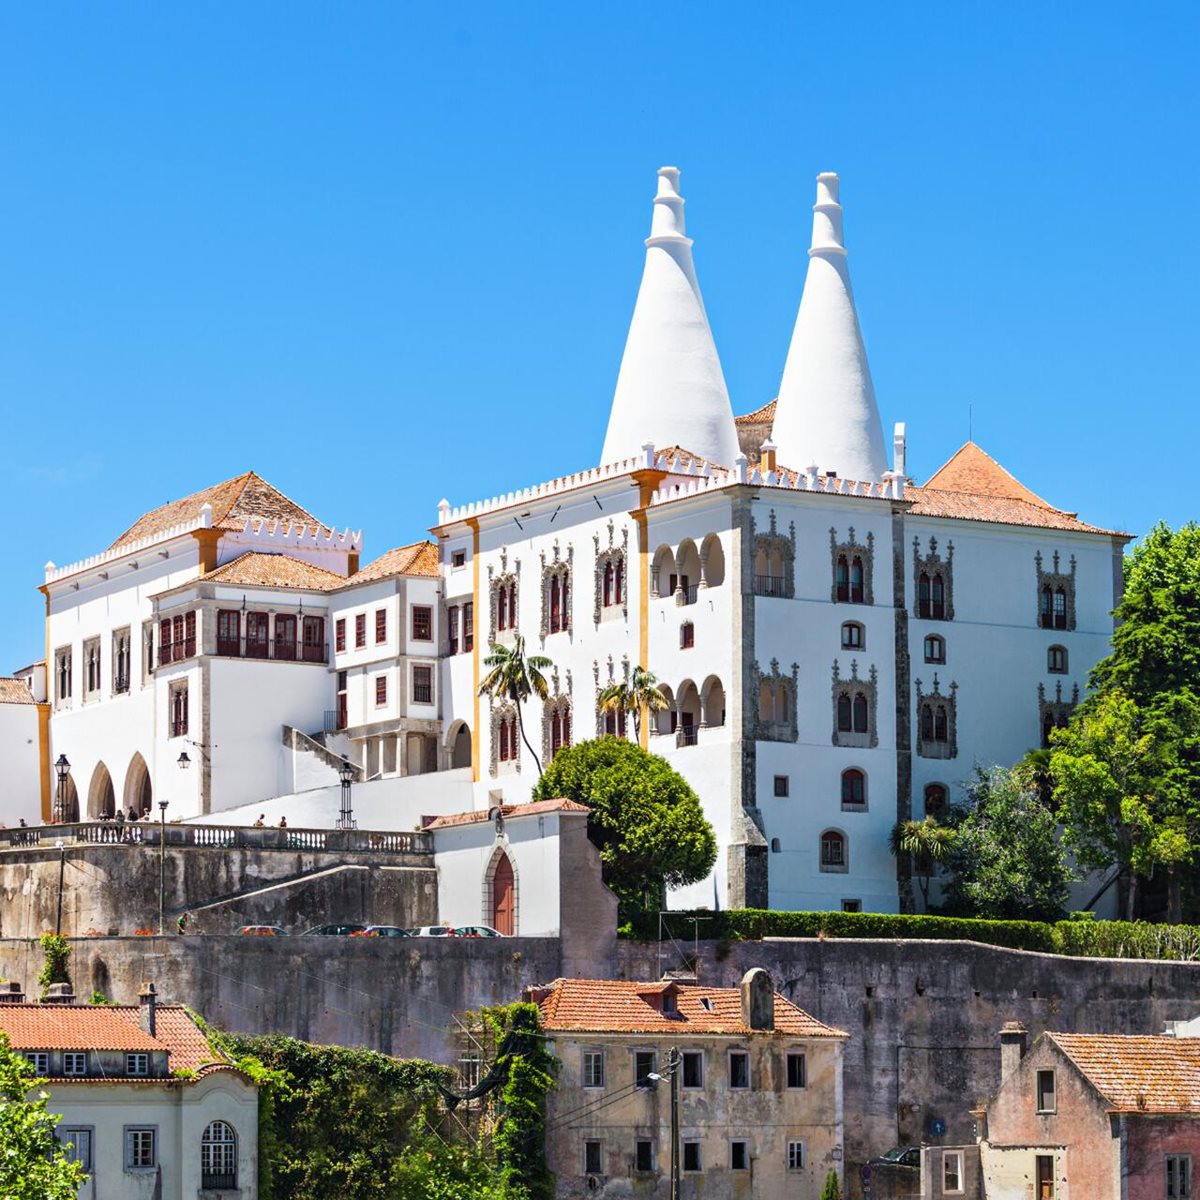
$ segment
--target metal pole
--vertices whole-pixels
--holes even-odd
[[[165,883],[165,813],[166,805],[160,803],[160,869],[159,892],[159,924],[158,931],[160,937],[164,934],[164,905]]]
[[[671,1167],[670,1194],[671,1200],[680,1200],[681,1193],[680,1148],[680,1122],[679,1117],[680,1083],[679,1075],[680,1061],[680,1054],[677,1048],[672,1048],[669,1055],[670,1067],[671,1140]]]
[[[55,930],[56,937],[61,935],[62,910],[65,864],[65,849],[64,845],[60,839],[58,846],[60,857],[60,866],[57,901],[57,910]]]

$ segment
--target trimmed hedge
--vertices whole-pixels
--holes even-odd
[[[699,934],[706,940],[757,940],[763,937],[968,940],[1008,948],[1073,956],[1200,961],[1200,928],[1132,922],[1079,920],[1054,923],[959,918],[930,915],[826,912],[793,912],[742,910],[680,912],[663,915],[663,934],[687,943],[693,936],[692,916],[700,917]],[[622,937],[652,941],[658,938],[658,915],[641,914],[619,931]]]

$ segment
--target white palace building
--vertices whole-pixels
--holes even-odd
[[[1094,527],[1035,495],[971,442],[919,487],[906,477],[904,426],[894,428],[890,463],[851,290],[836,175],[819,175],[808,271],[776,401],[735,419],[696,275],[676,168],[661,168],[641,282],[598,466],[491,498],[438,506],[434,536],[360,566],[361,534],[331,528],[251,473],[149,512],[95,557],[46,571],[46,664],[23,673],[40,705],[24,703],[0,754],[25,763],[37,752],[41,790],[22,815],[78,819],[170,798],[173,817],[227,813],[332,784],[344,753],[367,788],[388,785],[397,827],[412,828],[414,807],[428,814],[526,801],[538,774],[514,727],[515,712],[478,695],[489,646],[520,636],[552,661],[550,699],[528,704],[524,720],[544,759],[574,740],[636,733],[598,715],[597,694],[642,664],[660,680],[668,705],[639,735],[693,784],[722,847],[712,878],[672,898],[677,904],[894,911],[912,898],[888,846],[894,822],[944,806],[979,764],[1012,763],[1064,721],[1109,642],[1127,535]],[[71,773],[60,789],[52,765],[63,755]]]

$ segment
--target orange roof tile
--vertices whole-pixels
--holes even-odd
[[[754,411],[735,418],[735,424],[744,424],[773,423],[777,404],[777,400],[773,399]]]
[[[347,582],[346,577],[286,554],[248,551],[201,577],[201,581],[245,586],[268,587],[314,591],[329,591],[342,586]]]
[[[0,703],[32,705],[36,703],[33,695],[25,681],[18,678],[0,677]]]
[[[1200,1112],[1200,1038],[1049,1033],[1044,1035],[1061,1050],[1115,1110],[1130,1112]]]
[[[1021,501],[1052,509],[1051,505],[1027,488],[975,443],[968,441],[924,484],[924,488],[952,491]]]
[[[557,811],[564,812],[590,813],[591,809],[584,805],[566,798],[559,798],[514,805],[500,805],[501,816],[506,820],[513,817],[544,814]],[[495,809],[482,810],[423,819],[421,828],[431,830],[488,821]]]
[[[941,517],[1123,537],[1130,535],[1096,527],[1081,521],[1074,515],[1045,505],[1016,498],[930,487],[927,483],[924,487],[910,486],[905,489],[905,498],[912,502],[911,515]]]
[[[251,518],[299,523],[325,528],[317,519],[253,472],[248,472],[235,478],[171,502],[145,514],[113,542],[110,549],[162,532],[181,524],[199,518],[204,504],[211,504],[213,528],[235,530],[243,528],[246,520]]]
[[[621,980],[558,979],[540,1005],[543,1026],[549,1031],[612,1032],[680,1034],[683,1030],[698,1034],[766,1035],[770,1031],[754,1031],[742,1022],[740,990],[736,988],[709,988],[694,984],[678,984],[676,994],[678,1014],[665,1014],[648,997],[656,997],[665,989],[660,984]],[[792,1036],[846,1038],[848,1034],[822,1023],[777,992],[774,997],[775,1032]]]
[[[390,550],[381,555],[344,582],[358,584],[400,575],[412,575],[436,577],[439,573],[439,551],[436,543],[426,540]]]

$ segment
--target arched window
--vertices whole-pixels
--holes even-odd
[[[859,622],[844,622],[841,628],[841,644],[843,649],[859,650],[864,648],[865,644],[864,628]]]
[[[932,594],[931,603],[931,615],[933,619],[944,620],[945,612],[945,591],[943,578],[940,573],[935,573],[932,578],[931,589]]]
[[[930,580],[927,573],[923,572],[919,575],[918,588],[918,616],[922,618],[929,618],[931,614],[930,609]]]
[[[1047,668],[1050,673],[1066,674],[1068,670],[1068,654],[1066,648],[1060,645],[1049,646]]]
[[[824,871],[845,871],[848,866],[847,841],[844,834],[835,830],[828,830],[821,834],[820,841],[820,868]]]
[[[925,703],[921,705],[920,718],[921,738],[925,741],[932,741],[934,737],[933,708],[931,704]]]
[[[602,603],[604,607],[611,607],[614,603],[614,593],[616,585],[616,573],[613,561],[609,559],[605,564],[603,574]]]
[[[924,803],[925,815],[932,816],[940,819],[947,807],[947,787],[939,783],[927,784],[924,790]]]
[[[201,1190],[233,1190],[237,1188],[238,1147],[237,1136],[232,1127],[224,1121],[213,1121],[204,1130],[201,1141]]]
[[[778,723],[785,724],[790,720],[789,707],[789,689],[785,682],[781,681],[777,684],[776,695],[776,718]]]
[[[1062,630],[1067,629],[1067,598],[1065,588],[1060,585],[1055,591],[1053,600],[1054,628]]]
[[[863,693],[859,692],[854,695],[853,706],[853,731],[857,733],[866,733],[868,729],[868,703],[866,697]]]
[[[924,640],[924,657],[926,663],[943,664],[946,660],[944,639],[938,635],[929,635]]]
[[[1052,588],[1047,584],[1041,589],[1039,611],[1040,625],[1044,628],[1053,628],[1053,616],[1054,598]]]
[[[841,802],[843,808],[861,808],[866,806],[866,776],[860,769],[848,769],[841,774]]]
[[[850,568],[850,601],[856,603],[864,602],[864,575],[863,562],[861,556],[855,555],[851,561]]]
[[[780,839],[776,837],[771,839],[771,850],[773,853],[777,853],[781,852],[781,844]]]
[[[498,593],[497,602],[497,626],[499,630],[507,630],[510,624],[509,617],[509,606],[508,601],[509,595],[509,591],[507,587],[501,586]]]
[[[948,739],[948,724],[947,711],[944,705],[940,704],[936,706],[934,714],[934,740],[937,742],[946,742]]]
[[[836,597],[838,601],[849,601],[850,597],[849,566],[846,555],[839,555],[837,559],[835,580],[836,588]]]
[[[562,749],[571,745],[570,707],[568,703],[562,703],[553,713],[551,723],[551,760]]]
[[[850,696],[844,693],[838,696],[837,707],[837,723],[839,732],[851,732],[853,727],[852,722],[852,704]]]

